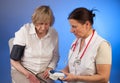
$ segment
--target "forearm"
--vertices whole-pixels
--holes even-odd
[[[100,65],[95,66],[97,67],[97,70],[96,74],[92,75],[87,76],[89,75],[75,75],[71,73],[68,73],[64,72],[66,76],[63,80],[66,81],[72,81],[70,82],[75,81],[76,82],[77,81],[82,82],[95,83],[108,83],[110,74],[110,69],[111,65],[109,64],[103,64],[105,65],[102,64]],[[65,72],[67,68],[65,68],[64,70]]]
[[[100,65],[96,65],[97,69],[97,73],[93,75],[89,76],[76,76],[76,80],[85,81],[86,82],[99,83],[107,83],[109,80],[110,73],[111,65],[107,64],[102,65],[104,64]]]
[[[49,67],[55,69],[56,66],[59,60],[59,55],[58,51],[55,51],[53,54],[53,56],[48,66]]]
[[[59,56],[55,56],[57,55],[53,56],[53,57],[48,66],[50,68],[55,69],[56,66],[58,62],[59,58]]]
[[[105,79],[107,78],[98,74],[91,76],[75,76],[75,80],[78,81],[83,81],[91,83],[107,83],[108,81],[108,79]]]
[[[19,61],[15,61],[11,59],[11,63],[14,68],[16,68],[16,69],[27,77],[28,77],[30,72],[23,67]]]
[[[35,75],[36,74],[34,74],[28,70],[23,67],[20,63],[19,61],[15,61],[11,59],[11,62],[12,66],[16,68],[19,72],[23,73],[23,76],[24,74],[26,78],[29,79],[30,83],[40,83],[40,82]]]

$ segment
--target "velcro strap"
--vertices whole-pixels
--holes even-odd
[[[16,61],[22,60],[21,59],[22,57],[24,52],[25,46],[15,45],[14,44],[11,52],[10,57],[10,58]]]

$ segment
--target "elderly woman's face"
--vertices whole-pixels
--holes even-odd
[[[87,23],[83,24],[82,24],[77,21],[73,19],[69,19],[69,22],[71,26],[71,32],[78,38],[82,38],[86,37],[86,35],[89,29],[88,28]]]
[[[50,26],[50,23],[41,23],[43,22],[35,24],[35,26],[37,33],[41,34],[45,34],[48,30]]]

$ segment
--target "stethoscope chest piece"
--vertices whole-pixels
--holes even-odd
[[[75,64],[80,65],[81,61],[80,59],[76,59],[73,64],[73,66],[77,65]]]

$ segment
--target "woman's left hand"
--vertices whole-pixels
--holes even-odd
[[[43,78],[47,79],[49,77],[49,73],[48,72],[53,69],[48,67],[44,72],[42,76],[43,76]]]

